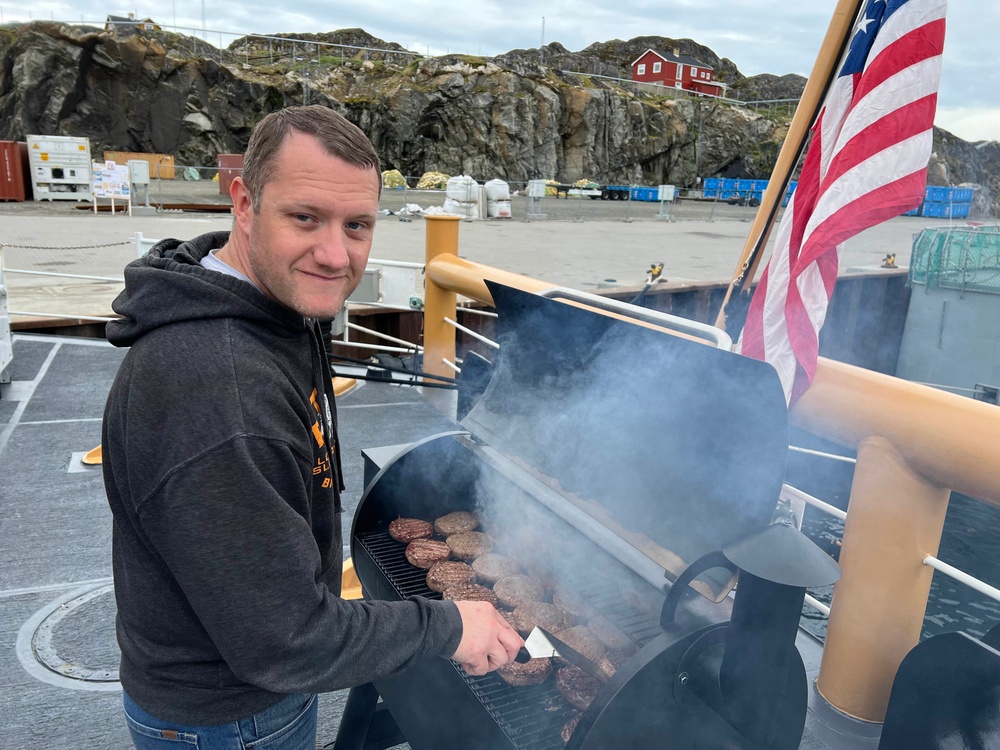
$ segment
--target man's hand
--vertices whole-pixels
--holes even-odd
[[[524,642],[517,633],[492,605],[486,602],[466,601],[455,601],[462,619],[463,633],[458,647],[452,657],[469,675],[483,675],[513,661]]]

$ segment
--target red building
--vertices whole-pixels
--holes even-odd
[[[632,73],[632,80],[644,83],[655,84],[702,94],[721,96],[725,94],[726,84],[713,81],[714,72],[712,67],[708,66],[689,56],[681,55],[676,47],[671,53],[662,54],[650,49],[637,58],[631,65]]]

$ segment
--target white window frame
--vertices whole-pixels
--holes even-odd
[[[660,62],[654,62],[653,64],[653,68],[652,72],[655,74],[661,72],[662,68],[662,63]]]
[[[643,75],[645,74],[646,66],[643,62],[637,65],[636,75]]]

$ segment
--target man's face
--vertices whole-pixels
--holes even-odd
[[[253,213],[245,186],[241,185],[233,192],[237,229],[245,236],[246,273],[269,297],[307,317],[331,318],[341,310],[346,300],[359,284],[366,266],[372,243],[378,204],[380,175],[374,168],[362,169],[328,154],[314,137],[293,131],[286,139],[277,155],[272,178],[263,186],[259,212]]]

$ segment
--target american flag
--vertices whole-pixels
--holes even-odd
[[[742,354],[769,362],[776,368],[790,404],[809,387],[816,369],[819,331],[823,324],[837,277],[841,243],[859,232],[920,205],[923,200],[944,45],[946,0],[869,0],[855,28],[843,66],[830,89],[812,130],[812,138],[797,186],[776,234],[773,253],[753,296],[737,350]]]

